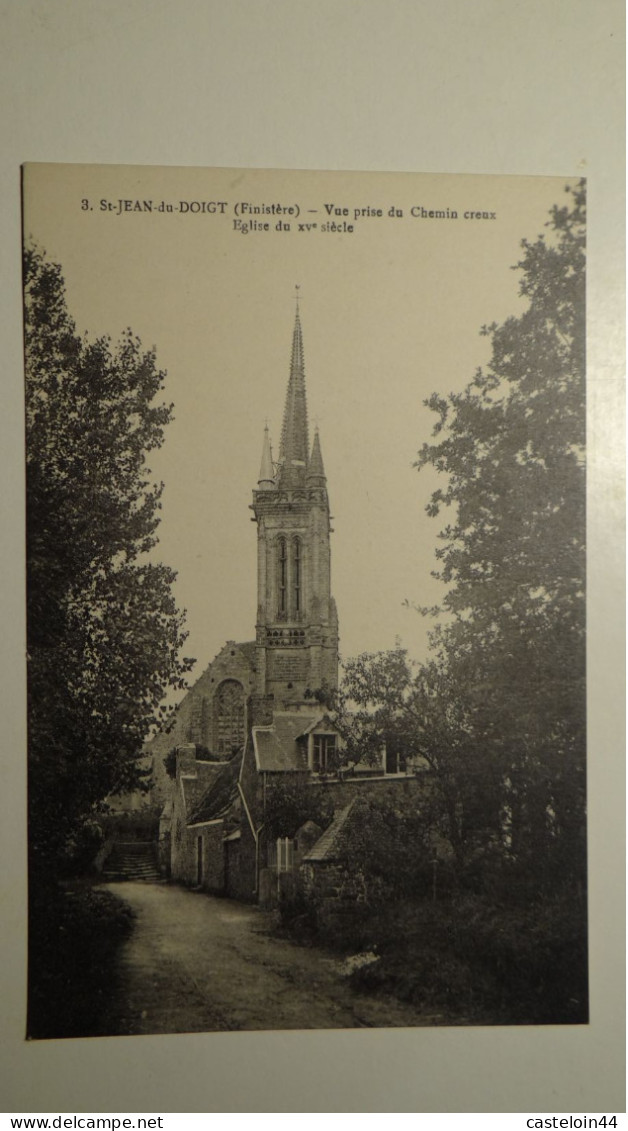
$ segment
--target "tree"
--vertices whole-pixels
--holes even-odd
[[[513,857],[534,859],[541,875],[553,866],[584,877],[585,676],[585,535],[584,408],[585,190],[582,182],[568,190],[569,204],[551,209],[548,235],[522,244],[520,293],[527,303],[523,314],[482,330],[492,341],[492,357],[485,371],[480,369],[463,392],[445,397],[435,394],[425,403],[438,414],[434,442],[423,445],[416,467],[431,466],[447,478],[447,485],[433,492],[427,513],[449,518],[441,534],[439,578],[449,587],[439,611],[444,620],[432,635],[433,650],[466,719],[468,757],[500,776],[504,817]]]
[[[349,757],[380,762],[382,748],[397,759],[402,770],[421,764],[429,769],[421,791],[420,820],[426,834],[448,844],[460,874],[478,849],[496,841],[501,829],[501,802],[495,774],[483,762],[469,758],[472,730],[459,691],[445,665],[436,661],[421,665],[411,662],[405,649],[399,647],[391,651],[364,654],[345,663],[343,680],[338,698],[339,709],[337,723],[346,742]]]
[[[323,827],[328,827],[333,817],[333,805],[329,794],[319,787],[313,787],[304,774],[281,775],[282,781],[269,783],[265,797],[264,810],[264,827],[269,838],[286,837],[293,838],[301,826],[309,820]]]
[[[159,447],[173,407],[154,402],[163,387],[165,374],[156,367],[155,351],[145,351],[129,329],[115,348],[107,337],[91,341],[79,335],[67,309],[62,269],[36,247],[27,246],[24,258],[27,476],[29,819],[32,867],[51,866],[74,826],[108,795],[136,788],[142,782],[138,756],[166,689],[182,687],[191,662],[180,657],[186,634],[170,588],[176,575],[166,566],[146,560],[155,545],[162,486],[151,482],[145,454]]]

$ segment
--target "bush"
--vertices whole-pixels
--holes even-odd
[[[93,870],[94,860],[103,843],[104,835],[101,826],[96,820],[88,819],[76,828],[66,841],[60,863],[62,874],[76,876],[89,873]]]
[[[266,800],[265,821],[267,833],[271,838],[282,837],[294,837],[299,828],[309,820],[323,828],[329,825],[333,817],[333,803],[328,793],[319,787],[313,787],[304,780],[306,775],[298,774],[277,786],[269,785]]]
[[[74,884],[32,892],[29,931],[29,989],[27,1035],[32,1039],[76,1037],[103,1035],[107,1032],[106,1013],[116,982],[116,959],[118,948],[131,931],[132,911],[108,891]]]
[[[466,895],[447,902],[417,903],[388,908],[388,913],[372,916],[367,928],[361,923],[354,941],[361,947],[367,945],[380,955],[380,962],[354,972],[353,983],[362,989],[385,990],[418,1006],[447,1008],[472,1021],[509,1024],[557,1024],[587,1022],[587,970],[584,908],[571,896],[523,907],[493,905],[475,896]]]
[[[314,903],[298,889],[292,899],[282,901],[279,905],[279,913],[282,930],[293,939],[300,942],[312,942],[318,934],[317,912]]]

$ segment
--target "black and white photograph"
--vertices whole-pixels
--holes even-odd
[[[236,1031],[588,1025],[589,1016],[587,921],[585,515],[585,326],[586,180],[578,177],[292,171],[34,163],[23,168],[23,247],[27,535],[29,957],[27,1037],[40,1040]]]

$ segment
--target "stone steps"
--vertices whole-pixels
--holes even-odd
[[[154,842],[116,842],[105,862],[101,875],[104,880],[133,880],[156,881],[162,879],[156,860],[156,847]]]

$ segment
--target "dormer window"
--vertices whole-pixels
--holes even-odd
[[[336,734],[329,734],[315,733],[312,737],[312,771],[316,773],[326,773],[336,768]]]

